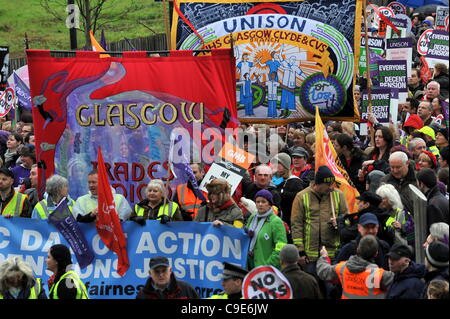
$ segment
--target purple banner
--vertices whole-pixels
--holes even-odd
[[[77,222],[68,208],[66,198],[58,206],[53,213],[49,214],[48,221],[55,226],[64,237],[70,245],[77,258],[81,270],[91,264],[95,256],[88,243]]]
[[[14,72],[15,93],[21,106],[27,110],[31,111],[32,107],[30,91],[29,87],[22,81],[18,75]]]

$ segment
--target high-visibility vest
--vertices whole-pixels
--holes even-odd
[[[389,227],[393,227],[392,224],[394,221],[398,221],[401,225],[404,225],[406,222],[406,218],[405,214],[402,209],[398,208],[397,207],[395,216],[390,216],[387,220],[385,224],[385,228]]]
[[[68,278],[71,278],[77,290],[76,298],[74,299],[89,299],[88,293],[86,288],[84,284],[81,280],[78,275],[75,271],[69,271],[63,275],[56,284],[53,285],[50,290],[49,293],[50,298],[55,299],[59,299],[58,295],[57,294],[59,284],[64,280]]]
[[[177,187],[178,202],[182,210],[189,213],[192,213],[192,218],[193,218],[197,215],[198,211],[201,206],[202,201],[195,195],[194,191],[190,189],[187,185],[188,184],[179,184]]]
[[[206,299],[229,299],[227,294],[226,293],[222,293],[220,294],[214,295]],[[239,298],[242,299],[244,299],[244,297]]]
[[[36,281],[34,286],[30,288],[30,293],[28,297],[28,299],[38,299],[38,297],[42,290],[42,284],[40,279],[38,278]],[[0,299],[4,299],[4,297],[0,292]]]
[[[168,204],[164,205],[161,205],[158,211],[157,220],[160,220],[162,215],[168,215],[171,219],[178,208],[178,204],[168,200]],[[136,204],[135,207],[135,212],[137,216],[144,216],[144,208]]]
[[[380,283],[384,272],[384,268],[367,268],[365,272],[355,273],[350,272],[346,266],[346,260],[338,264],[335,269],[342,286],[342,299],[385,299],[385,291],[380,289]]]
[[[9,216],[20,217],[20,215],[23,209],[25,199],[29,198],[28,197],[27,195],[14,191],[14,195],[13,196],[6,206],[4,207],[2,212],[1,215],[5,216]]]
[[[38,214],[41,219],[48,219],[48,216],[52,213],[53,213],[56,207],[51,209],[48,208],[46,199],[45,199],[43,200],[42,200],[36,204],[35,209],[37,210]],[[75,202],[72,198],[68,204],[69,211],[72,212],[73,206]]]
[[[311,222],[305,222],[304,238],[293,238],[293,244],[300,244],[304,245],[306,255],[310,258],[319,258],[319,251],[314,251],[310,250],[311,242]],[[305,214],[305,221],[311,220],[310,197],[309,192],[305,192],[302,197]],[[339,209],[340,199],[339,192],[335,191],[332,191],[332,197],[333,199],[337,217],[339,213]],[[327,249],[329,254],[330,258],[334,258],[336,254],[336,249]],[[339,241],[335,242],[335,247],[339,247]]]

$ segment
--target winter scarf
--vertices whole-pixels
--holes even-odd
[[[249,226],[248,230],[251,235],[252,233],[249,251],[252,252],[255,246],[259,231],[261,230],[266,220],[270,215],[273,211],[271,207],[266,213],[262,214],[260,214],[257,212],[255,216],[252,220],[250,225]]]

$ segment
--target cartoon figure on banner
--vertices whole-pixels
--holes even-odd
[[[295,96],[296,80],[297,76],[304,76],[304,72],[298,67],[296,56],[292,55],[294,56],[290,56],[288,61],[284,60],[282,62],[281,67],[284,71],[281,86],[282,90],[281,103],[281,112],[280,117],[287,117],[289,114],[289,110],[296,110]]]
[[[240,75],[240,79],[241,81],[245,80],[245,74],[248,73],[249,73],[251,77],[251,69],[254,67],[253,62],[249,62],[249,54],[247,53],[243,53],[242,55],[242,59],[237,65],[238,70],[239,68]]]
[[[275,73],[275,80],[278,81],[278,71],[281,66],[281,58],[282,52],[280,49],[280,52],[272,51],[271,53],[271,57],[272,59],[265,62],[266,63],[261,63],[261,58],[257,59],[257,63],[261,68],[268,66],[269,68],[269,76],[270,78],[270,74]]]
[[[277,113],[277,109],[278,95],[277,91],[280,84],[277,80],[277,72],[271,72],[269,76],[270,80],[264,83],[266,84],[267,90],[268,108],[268,112],[267,116],[271,118],[276,118],[278,114]]]
[[[244,105],[245,109],[245,115],[248,116],[255,115],[253,111],[253,101],[252,84],[249,73],[248,72],[244,74],[244,78],[243,80],[238,82],[239,83],[236,84],[241,85],[240,98],[240,102]]]

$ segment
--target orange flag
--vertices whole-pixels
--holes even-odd
[[[95,38],[93,33],[91,29],[90,32],[90,36],[92,48],[93,51],[104,52],[105,52],[104,48],[99,44]],[[102,58],[109,57],[111,56],[108,54],[100,54],[101,59]]]
[[[329,138],[326,130],[320,116],[318,108],[316,106],[315,125],[315,133],[316,137],[315,140],[315,171],[322,165],[328,166],[333,172],[335,176],[337,188],[343,192],[347,202],[350,213],[355,213],[357,210],[357,202],[356,198],[360,194],[352,184],[346,171],[342,166],[335,150]]]

